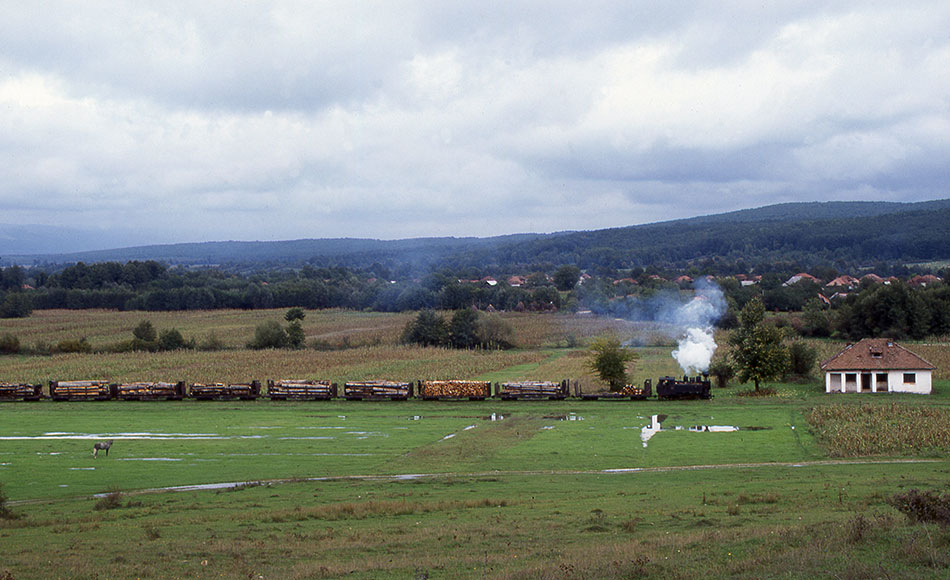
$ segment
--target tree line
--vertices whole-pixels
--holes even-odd
[[[51,272],[14,266],[0,269],[0,317],[26,317],[35,309],[74,309],[97,308],[146,311],[297,308],[314,309],[337,308],[393,312],[433,310],[527,311],[588,310],[599,315],[650,321],[661,309],[661,302],[689,299],[694,289],[691,279],[675,280],[681,274],[702,278],[697,270],[671,271],[654,266],[582,275],[577,265],[549,265],[524,277],[517,286],[508,284],[504,275],[489,280],[483,270],[436,271],[417,279],[389,280],[390,271],[377,264],[369,270],[352,270],[341,266],[270,271],[245,274],[214,269],[191,269],[147,262],[76,264]],[[830,336],[853,339],[869,336],[887,336],[898,339],[950,334],[950,288],[944,282],[916,288],[899,281],[888,284],[864,282],[842,299],[829,303],[820,298],[832,291],[809,279],[787,285],[783,282],[796,272],[796,265],[763,274],[757,284],[743,285],[738,277],[726,276],[715,279],[730,306],[719,322],[723,328],[738,327],[738,313],[752,299],[759,298],[767,311],[793,313],[781,319],[802,336]],[[832,267],[813,270],[823,280],[833,279],[840,272]]]

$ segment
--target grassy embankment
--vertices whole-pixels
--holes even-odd
[[[382,403],[314,402],[9,403],[0,405],[0,483],[11,501],[39,500],[11,506],[18,518],[0,520],[0,578],[186,577],[351,578],[605,578],[609,577],[720,578],[934,578],[950,572],[950,535],[944,527],[911,525],[885,501],[895,493],[913,488],[947,491],[950,385],[942,379],[934,396],[826,397],[818,382],[778,386],[779,396],[762,400],[735,396],[742,386],[716,391],[713,401],[676,402]],[[559,317],[526,317],[515,322],[531,347],[512,353],[466,353],[377,345],[331,353],[226,351],[206,353],[68,355],[49,357],[2,357],[0,370],[38,377],[109,370],[109,378],[156,378],[148,373],[202,373],[261,379],[318,370],[336,377],[422,378],[437,370],[463,378],[582,378],[584,358],[558,342],[600,332],[608,323],[571,320],[566,332]],[[668,346],[641,349],[637,380],[674,372]],[[280,480],[223,491],[135,494],[134,490],[195,483]],[[323,312],[309,314],[310,336],[347,330],[346,313],[325,313],[343,328],[320,327]],[[92,459],[90,436],[107,435],[117,439],[109,458]],[[652,414],[666,415],[662,430],[643,444],[642,430]],[[734,425],[739,431],[715,433],[688,430],[701,425]],[[894,442],[895,431],[918,432],[920,437]],[[140,313],[123,323],[123,336],[141,319]],[[835,447],[842,440],[863,442],[863,446]],[[365,315],[353,314],[353,326],[365,324]],[[91,493],[120,492],[105,498],[89,498]]]

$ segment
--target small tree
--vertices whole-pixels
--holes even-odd
[[[157,333],[151,322],[147,320],[142,320],[133,330],[133,337],[147,343],[151,343],[157,341]]]
[[[475,348],[479,343],[477,334],[478,312],[471,308],[455,311],[448,326],[448,340],[452,347],[460,349],[464,349]]]
[[[788,350],[783,343],[783,334],[781,330],[763,320],[765,311],[762,300],[757,297],[749,301],[739,314],[740,327],[733,331],[729,341],[733,348],[731,355],[740,382],[754,381],[755,390],[759,391],[761,382],[775,379],[783,375],[788,366],[789,357]]]
[[[587,364],[588,368],[598,375],[600,379],[608,384],[611,391],[620,391],[628,382],[627,365],[639,358],[636,352],[622,347],[618,338],[598,337],[591,346],[591,356]]]
[[[435,312],[431,310],[422,310],[413,321],[409,321],[404,329],[401,337],[401,341],[406,344],[418,344],[424,346],[443,346],[447,344],[448,336],[448,332],[445,320]]]
[[[293,323],[295,321],[302,321],[306,315],[303,309],[298,307],[294,307],[289,309],[286,313],[284,317],[286,321]]]
[[[789,371],[792,375],[805,378],[811,376],[817,360],[817,353],[816,349],[801,341],[795,341],[789,347]]]
[[[718,387],[723,388],[727,387],[728,383],[735,375],[735,370],[728,360],[724,356],[713,361],[709,368],[709,374],[715,377],[717,382]]]
[[[0,318],[24,318],[28,317],[32,314],[33,308],[32,298],[23,292],[9,292],[6,296],[0,303]]]
[[[561,291],[570,291],[576,286],[581,273],[579,267],[572,265],[566,265],[558,268],[553,275],[553,281],[556,288]]]
[[[509,349],[515,347],[515,331],[511,324],[497,315],[487,315],[479,318],[476,331],[479,343],[485,348],[490,349]]]
[[[306,336],[299,319],[294,318],[288,326],[286,330],[288,341],[288,346],[295,349],[304,348]]]

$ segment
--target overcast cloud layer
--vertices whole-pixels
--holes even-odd
[[[83,226],[138,231],[142,242],[354,236],[384,238],[597,229],[707,214],[790,201],[870,200],[911,201],[950,197],[950,2],[834,2],[444,1],[238,2],[30,2],[0,1],[0,222]]]

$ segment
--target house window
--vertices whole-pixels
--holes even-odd
[[[915,384],[916,382],[916,373],[903,373],[903,380],[904,384]]]
[[[876,384],[877,392],[888,392],[888,373],[878,373],[876,379]]]

